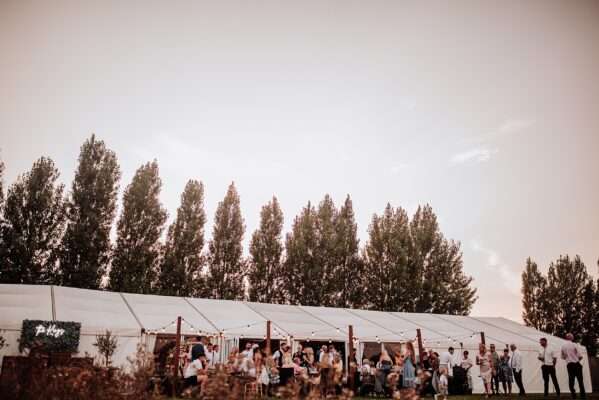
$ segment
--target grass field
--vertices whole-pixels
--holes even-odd
[[[491,396],[490,399],[497,400],[544,400],[543,394],[538,394],[529,394],[525,397],[520,397],[516,395],[507,396],[503,395]],[[486,398],[481,394],[474,394],[476,395],[460,396],[448,396],[448,400],[480,400]],[[599,400],[599,393],[587,393],[587,400]],[[561,400],[571,400],[570,392],[562,394]],[[352,399],[359,400],[372,400],[377,397],[355,397]],[[554,395],[550,395],[546,400],[557,400],[557,397]],[[434,400],[432,396],[429,396],[422,399]]]
[[[507,396],[505,395],[491,396],[490,399],[497,400],[545,400],[542,394],[534,393],[536,394],[529,394],[525,397],[520,397],[516,395]],[[460,396],[448,396],[448,400],[482,400],[486,398],[481,394],[474,394],[476,395]],[[587,393],[587,400],[599,400],[599,392],[594,393]],[[354,397],[353,400],[364,400],[385,399],[382,397],[376,397],[372,396],[370,397]],[[561,395],[561,400],[570,400],[571,398],[569,392]],[[550,395],[546,400],[557,400],[556,395]],[[276,400],[279,398],[273,397],[271,398],[263,398],[266,400]],[[429,396],[422,399],[434,400],[432,396]]]

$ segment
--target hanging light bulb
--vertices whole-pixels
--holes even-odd
[[[338,328],[336,328],[336,332],[339,333],[340,333],[340,329]]]
[[[315,331],[311,332],[311,336],[314,337],[315,336],[315,332],[313,332]]]

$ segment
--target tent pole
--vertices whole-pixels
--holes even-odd
[[[349,352],[347,360],[348,372],[348,380],[350,389],[353,390],[354,388],[354,378],[356,365],[353,361],[354,357],[355,359],[354,338],[353,325],[348,325],[349,347]]]
[[[271,321],[269,320],[267,321],[266,338],[266,353],[268,357],[271,353]]]
[[[173,388],[173,396],[177,396],[177,390],[179,363],[180,344],[181,332],[181,316],[177,316],[176,335],[175,350],[173,358],[173,366],[174,370],[173,375],[174,375]]]
[[[480,334],[481,339],[481,343],[484,345],[486,344],[485,337],[485,335],[483,331],[481,331]]]
[[[419,356],[419,364],[422,369],[423,367],[423,355],[424,353],[422,340],[421,329],[419,328],[418,327],[416,331],[417,333],[417,341]]]

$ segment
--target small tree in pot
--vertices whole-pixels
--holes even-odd
[[[105,362],[105,366],[108,367],[111,365],[111,359],[118,345],[118,341],[116,337],[112,333],[110,330],[106,330],[105,334],[101,334],[96,336],[96,342],[92,344],[98,348],[98,353],[103,357]]]

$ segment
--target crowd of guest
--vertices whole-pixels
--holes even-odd
[[[393,396],[404,390],[409,390],[422,397],[429,395],[434,396],[435,400],[446,399],[448,395],[472,394],[474,378],[481,379],[486,397],[502,394],[511,395],[514,382],[521,397],[526,395],[523,380],[523,356],[514,343],[498,352],[495,345],[480,344],[476,355],[472,358],[468,350],[450,348],[440,353],[432,350],[424,351],[421,357],[417,357],[413,344],[409,342],[395,347],[392,351],[383,345],[380,352],[358,364],[353,353],[348,359],[350,364],[344,367],[344,358],[333,344],[323,345],[315,350],[312,346],[298,344],[294,353],[289,344],[284,342],[271,355],[256,343],[247,342],[243,350],[232,348],[226,358],[221,358],[219,346],[210,343],[206,337],[200,337],[189,345],[189,350],[184,359],[183,375],[187,392],[202,390],[209,378],[209,371],[220,367],[231,375],[243,377],[253,392],[265,395],[274,395],[278,388],[295,382],[300,386],[302,395],[317,391],[324,397],[331,394],[339,394],[344,387],[362,396]],[[582,376],[581,356],[570,334],[567,340],[560,353],[549,349],[547,339],[540,339],[541,347],[538,356],[541,366],[545,396],[548,395],[549,380],[552,381],[556,394],[561,395],[554,368],[559,358],[566,360],[572,397],[576,397],[574,382],[578,381],[581,399],[586,397]],[[474,377],[472,368],[476,365],[478,370]]]

